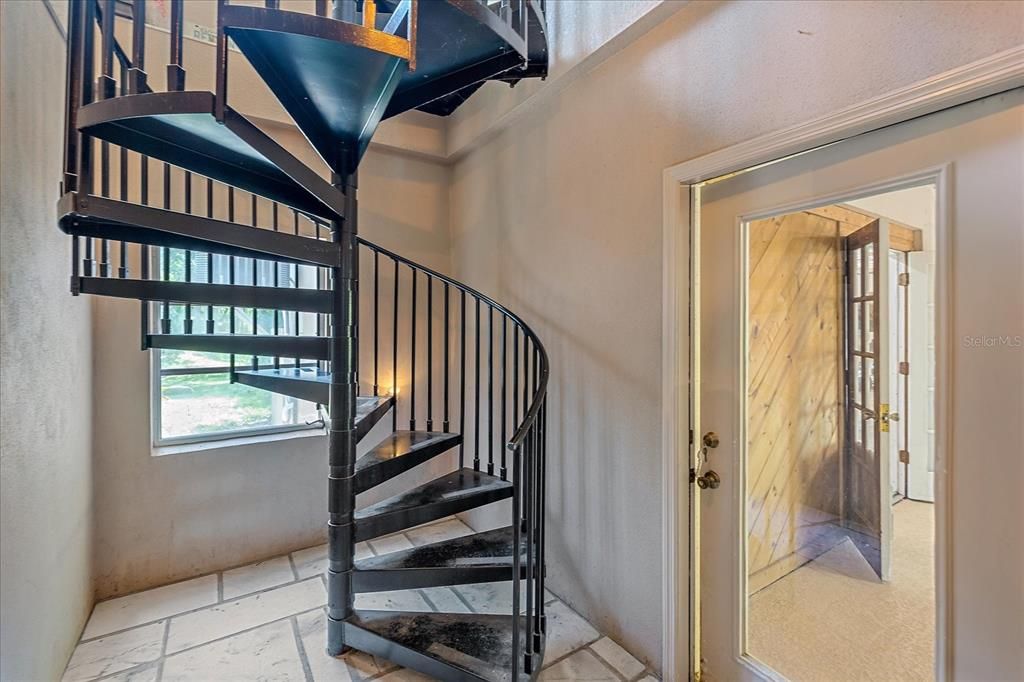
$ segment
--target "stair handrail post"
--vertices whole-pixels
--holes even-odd
[[[145,2],[135,2],[132,6],[132,66],[128,72],[129,94],[140,94],[146,89],[147,75],[144,69],[145,59],[146,13]]]
[[[352,617],[354,606],[353,578],[355,545],[355,467],[357,438],[355,429],[358,357],[358,232],[357,173],[350,155],[341,153],[342,167],[352,169],[344,175],[334,172],[331,183],[343,190],[345,197],[343,218],[332,222],[332,240],[341,246],[340,263],[333,267],[332,322],[330,341],[331,368],[330,401],[328,504],[328,587],[327,654],[335,657],[345,652],[345,621]]]
[[[228,5],[227,0],[216,0],[217,24],[217,30],[215,52],[215,82],[214,115],[218,122],[224,123],[227,105],[228,87],[228,45],[226,33],[225,14],[224,8]]]
[[[167,91],[185,91],[185,70],[183,66],[183,20],[184,0],[170,0],[170,57],[167,69]]]

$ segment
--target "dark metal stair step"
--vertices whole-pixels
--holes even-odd
[[[306,213],[329,219],[343,216],[344,195],[312,169],[305,165],[242,115],[227,107],[222,124],[215,117],[215,98],[212,92],[192,91],[172,91],[123,96],[97,101],[82,107],[78,113],[79,131],[287,205]]]
[[[454,1],[450,2],[421,2],[417,26],[416,69],[404,75],[385,113],[386,118],[417,108],[444,115],[452,112],[472,91],[467,88],[484,81],[501,77],[505,74],[518,74],[522,77],[546,75],[547,51],[544,28],[534,7],[527,7],[529,39],[528,44],[483,3]],[[465,90],[466,96],[454,98],[439,110],[430,108],[430,104]],[[529,61],[545,67],[520,71]],[[519,3],[513,3],[515,14],[519,11]],[[517,15],[512,22],[518,26],[519,19]]]
[[[355,487],[357,493],[363,492],[372,488],[459,445],[463,438],[458,434],[421,431],[395,431],[367,453],[356,460]]]
[[[509,527],[478,533],[355,561],[354,588],[358,593],[512,580],[514,575],[513,558],[513,527]],[[521,577],[525,578],[526,538],[524,533],[520,539]]]
[[[381,119],[391,96],[408,67],[408,42],[403,38],[352,23],[286,10],[230,4],[219,9],[225,30],[312,144],[331,166],[342,160],[334,158],[342,147],[355,151],[354,157],[346,160],[351,167],[358,163]]]
[[[301,336],[285,336],[226,334],[150,334],[146,338],[148,348],[186,350],[254,356],[296,358],[312,360],[329,360],[329,339],[323,337]]]
[[[467,468],[463,468],[412,489],[359,510],[355,514],[356,538],[357,542],[396,532],[511,497],[513,493],[512,483],[486,473]]]
[[[63,196],[57,206],[61,229],[68,234],[159,246],[210,252],[219,254],[294,263],[305,263],[326,266],[337,265],[340,260],[340,247],[332,242],[288,234],[219,220],[100,197],[70,192]]]
[[[208,305],[250,307],[266,309],[324,313],[331,313],[331,291],[263,286],[213,284],[206,283],[127,279],[103,277],[78,277],[77,284],[79,293],[152,301]]]
[[[394,663],[443,680],[485,680],[492,681],[511,680],[513,628],[513,615],[357,610],[343,625],[346,644],[358,650],[384,658]],[[526,617],[520,617],[520,642],[525,641]],[[519,680],[529,680],[531,676],[524,673],[521,659]],[[535,671],[542,659],[541,651],[535,655]],[[525,652],[521,645],[520,654]]]

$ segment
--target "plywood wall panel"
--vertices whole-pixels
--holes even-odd
[[[747,464],[748,564],[752,590],[756,590],[813,557],[818,550],[817,534],[839,515],[839,478],[842,334],[841,329],[841,257],[837,219],[803,212],[751,222],[749,243],[748,350],[748,460]]]

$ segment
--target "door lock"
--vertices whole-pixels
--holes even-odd
[[[714,431],[709,431],[703,435],[702,440],[703,444],[705,447],[713,449],[718,447],[720,443],[718,435]]]
[[[704,489],[716,489],[721,485],[721,480],[718,474],[714,470],[710,470],[703,474],[697,477],[696,481],[699,488]]]

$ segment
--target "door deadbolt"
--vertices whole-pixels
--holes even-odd
[[[721,480],[718,474],[714,470],[710,470],[699,476],[696,481],[699,488],[704,489],[716,489],[721,485]]]
[[[702,441],[704,446],[713,449],[718,447],[720,443],[718,435],[714,431],[709,431],[703,435]]]

